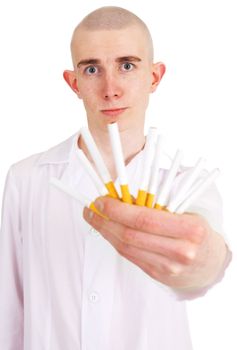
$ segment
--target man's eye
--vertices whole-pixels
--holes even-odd
[[[87,74],[92,75],[98,72],[98,69],[94,66],[90,66],[86,68],[85,71]]]
[[[134,67],[135,66],[131,63],[127,62],[125,63],[123,63],[122,66],[122,70],[127,71],[131,71]]]

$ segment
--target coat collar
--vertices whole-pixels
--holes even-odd
[[[80,134],[80,131],[79,131],[64,141],[48,150],[41,155],[38,161],[38,165],[54,164],[69,163],[72,154],[77,144],[77,141]]]
[[[70,163],[70,159],[74,158],[75,151],[77,148],[77,141],[80,135],[80,130],[67,139],[59,144],[42,153],[38,160],[38,165],[55,164]],[[170,167],[171,163],[171,158],[164,150],[161,155],[160,165],[162,169],[167,169]],[[137,155],[139,155],[144,152],[142,151]],[[136,155],[134,159],[137,157]]]

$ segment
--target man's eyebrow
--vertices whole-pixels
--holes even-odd
[[[114,60],[117,62],[139,62],[142,60],[139,57],[135,56],[122,56],[124,57],[119,57]]]
[[[89,58],[90,59],[85,59],[78,62],[77,64],[77,68],[78,68],[82,65],[95,64],[99,64],[101,61],[99,59]]]
[[[139,57],[135,56],[122,56],[124,57],[119,57],[115,59],[115,61],[120,63],[125,62],[139,62],[142,60]],[[78,62],[77,64],[77,68],[78,68],[82,65],[96,64],[100,64],[102,60],[94,58],[88,58],[90,59],[85,59]]]

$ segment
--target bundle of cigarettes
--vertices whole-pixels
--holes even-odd
[[[181,164],[182,154],[180,150],[177,151],[165,176],[164,180],[159,185],[161,149],[162,137],[158,133],[156,128],[152,127],[149,129],[144,150],[143,164],[140,184],[136,199],[134,201],[130,193],[118,127],[117,123],[108,124],[108,129],[116,170],[121,191],[121,197],[118,193],[107,168],[92,136],[86,127],[82,128],[80,133],[93,160],[99,175],[98,176],[91,164],[82,151],[78,147],[77,154],[80,161],[84,166],[96,187],[99,196],[103,196],[107,195],[127,203],[162,210],[166,210],[172,213],[182,214],[210,185],[216,179],[220,172],[219,169],[215,168],[200,179],[200,175],[203,169],[204,159],[200,158],[187,174],[184,181],[180,184],[174,196],[170,196],[176,177],[179,172]],[[51,178],[50,182],[58,188],[75,198],[84,206],[86,206],[98,213],[93,201],[97,198],[90,199],[77,195],[57,178]]]

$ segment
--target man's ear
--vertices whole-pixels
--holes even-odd
[[[151,88],[150,92],[154,92],[159,84],[166,70],[166,69],[165,65],[161,62],[157,62],[159,63],[154,63],[152,69],[152,76],[153,76]]]
[[[64,79],[73,91],[74,92],[76,93],[79,98],[80,96],[79,91],[77,83],[77,79],[74,71],[69,70],[65,70],[63,73],[63,75]]]

